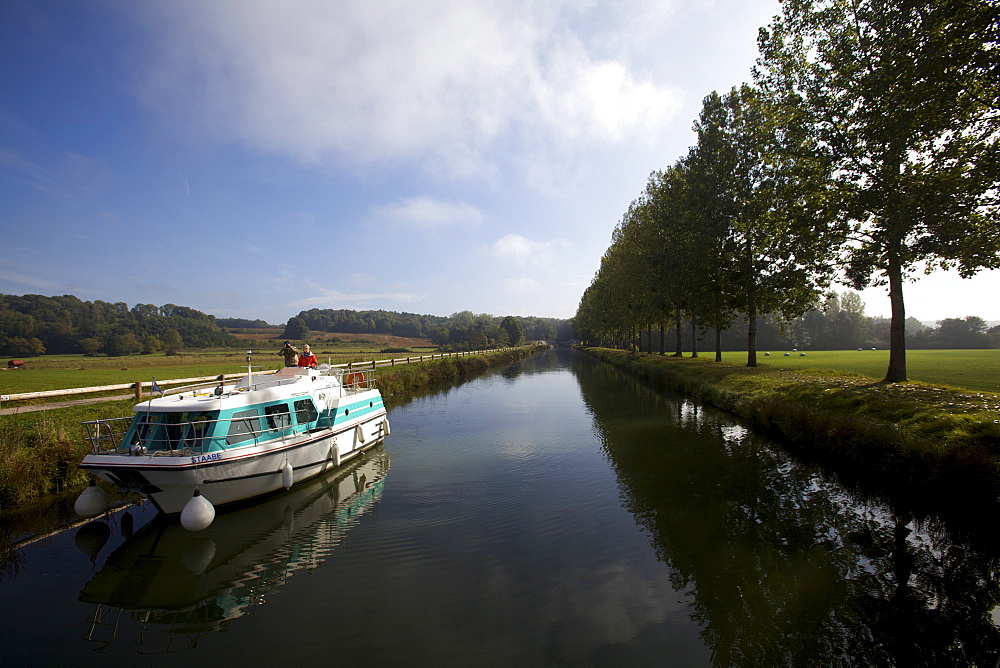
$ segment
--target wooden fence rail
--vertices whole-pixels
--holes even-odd
[[[0,401],[14,401],[122,390],[135,390],[137,399],[141,399],[142,388],[152,388],[153,381],[137,381],[132,383],[23,393],[0,395]],[[381,366],[421,362],[430,360],[501,352],[513,348],[506,348],[490,351],[471,351],[455,353],[444,353],[401,358],[392,358],[362,362],[330,365],[334,368],[343,368],[347,369],[366,368],[375,369]],[[160,386],[171,386],[183,384],[207,382],[223,379],[220,375],[201,377],[163,380],[155,381]],[[254,372],[259,375],[273,373],[277,370]],[[231,377],[238,375],[237,373],[224,374]]]

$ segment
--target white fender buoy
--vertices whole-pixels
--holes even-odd
[[[181,554],[181,560],[185,567],[195,575],[203,575],[213,560],[216,553],[216,546],[213,540],[207,536],[201,536],[199,537],[192,537],[188,540],[192,541],[185,546]]]
[[[108,510],[110,506],[110,498],[104,490],[97,486],[95,481],[91,480],[90,484],[80,495],[74,503],[74,511],[81,517],[95,517],[102,514]]]
[[[382,426],[383,436],[389,436],[390,434],[390,428],[389,423],[387,419],[382,420]]]
[[[205,529],[213,522],[216,512],[212,503],[202,495],[199,490],[196,490],[191,498],[186,504],[181,512],[180,521],[184,529],[191,531],[199,531]]]
[[[364,432],[362,427],[363,426],[359,424],[356,428],[355,433],[355,441],[357,445],[359,443],[364,445],[365,441]]]
[[[331,448],[331,454],[335,467],[339,467],[341,465],[342,461],[340,450],[339,446],[335,443]]]
[[[294,480],[294,472],[292,467],[287,460],[281,470],[282,484],[285,489],[289,489],[292,487]]]

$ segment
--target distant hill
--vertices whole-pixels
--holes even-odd
[[[125,303],[87,302],[70,295],[51,297],[36,295],[19,296],[0,294],[0,355],[27,356],[71,353],[120,355],[165,350],[170,353],[182,348],[216,347],[233,345],[236,338],[220,329],[214,317],[191,308],[172,304],[163,305],[137,304],[131,308]]]
[[[281,337],[300,340],[305,332],[335,332],[366,335],[381,334],[418,339],[430,339],[435,345],[466,349],[505,345],[523,340],[568,340],[574,336],[569,321],[553,318],[510,316],[499,317],[488,314],[475,314],[470,311],[462,311],[446,317],[380,310],[374,311],[311,309],[289,319]],[[519,341],[511,341],[512,336]]]
[[[364,338],[400,347],[432,344],[459,349],[505,345],[512,340],[567,340],[573,337],[569,321],[552,318],[510,316],[500,317],[463,311],[446,317],[380,310],[314,309],[301,312],[282,327],[259,319],[219,318],[185,306],[138,304],[131,307],[123,302],[83,301],[74,296],[10,295],[0,294],[0,355],[24,357],[46,354],[126,355],[161,351],[174,352],[181,348],[224,347],[237,345],[240,340],[271,338],[303,339],[302,333],[317,341],[334,336],[341,339]]]

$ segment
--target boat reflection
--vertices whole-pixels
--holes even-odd
[[[245,614],[299,570],[318,568],[345,535],[380,500],[389,466],[389,456],[380,444],[364,455],[361,460],[304,483],[263,503],[221,514],[212,525],[199,534],[184,530],[176,519],[157,516],[117,547],[79,595],[80,602],[98,604],[90,620],[89,640],[109,642],[119,635],[123,611],[141,625],[170,625],[170,632],[199,635],[225,629],[229,621]]]

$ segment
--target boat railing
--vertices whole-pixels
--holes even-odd
[[[330,369],[331,372],[338,380],[343,394],[351,394],[359,392],[371,390],[376,388],[375,377],[373,369]]]
[[[319,427],[330,426],[330,417],[319,415],[317,420],[293,424],[291,415],[297,411],[291,410],[247,416],[236,415],[220,419],[196,419],[183,422],[162,423],[163,413],[139,413],[134,417],[113,418],[83,422],[94,454],[169,456],[198,456],[222,452],[230,448],[279,440],[283,442],[308,429],[314,424]],[[133,420],[136,428],[129,432]],[[124,441],[131,432],[131,437]]]
[[[128,417],[104,419],[83,422],[86,432],[86,437],[92,448],[93,453],[98,454],[116,451],[119,445],[127,432],[132,418]]]

